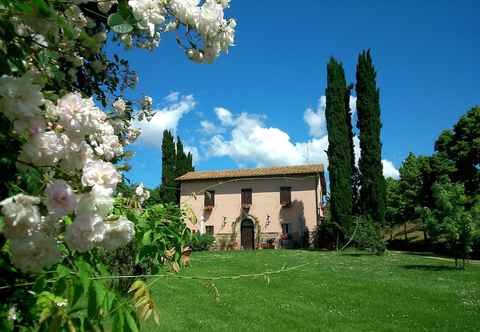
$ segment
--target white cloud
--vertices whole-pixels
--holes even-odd
[[[210,135],[222,132],[223,130],[223,128],[217,126],[213,123],[207,120],[202,120],[200,123],[201,127],[200,131],[208,135]]]
[[[352,112],[352,114],[356,112],[356,107],[357,97],[355,96],[350,96],[349,103],[350,108]]]
[[[303,117],[310,128],[310,133],[317,126],[314,132],[322,135],[315,135],[306,141],[294,142],[286,132],[278,128],[266,126],[261,117],[245,113],[236,116],[224,108],[215,108],[217,116],[224,126],[230,126],[230,136],[217,134],[212,137],[211,141],[202,143],[207,147],[209,156],[229,157],[239,165],[271,166],[292,165],[322,163],[326,166],[328,165],[328,137],[325,126],[324,119],[325,100],[321,97],[316,111],[311,113],[315,116],[311,117],[308,108]],[[399,178],[399,173],[391,161],[382,159],[384,177]],[[360,156],[360,146],[358,136],[353,136],[355,159],[357,166]],[[350,108],[355,112],[356,97],[352,96],[350,100]]]
[[[165,101],[168,102],[172,103],[178,101],[180,94],[179,92],[172,92],[165,97],[164,98]]]
[[[318,105],[316,111],[311,108],[307,108],[304,113],[304,119],[309,127],[309,135],[316,137],[323,137],[326,133],[326,121],[325,114],[326,100],[325,96],[321,96],[318,102]]]
[[[243,113],[236,117],[232,115],[229,122],[233,127],[231,131],[231,136],[227,139],[221,135],[216,135],[212,138],[209,149],[209,154],[215,156],[226,156],[231,158],[240,164],[254,164],[258,166],[289,165],[295,165],[309,163],[327,163],[327,157],[325,151],[328,146],[328,140],[326,136],[318,139],[314,138],[306,142],[292,142],[288,134],[280,129],[271,127],[266,127],[258,117]]]
[[[192,155],[192,157],[193,165],[197,165],[200,160],[201,160],[200,155],[198,148],[194,146],[184,145],[184,152],[186,153],[190,152]]]
[[[326,103],[326,96],[321,96],[318,101],[318,104],[316,110],[314,110],[310,107],[305,110],[304,115],[304,119],[307,124],[309,128],[309,134],[314,137],[322,137],[327,134],[325,113]],[[356,111],[356,102],[357,98],[354,96],[350,96],[349,105],[353,115]]]
[[[170,130],[175,133],[179,122],[181,118],[195,108],[196,102],[192,95],[180,95],[179,93],[173,92],[163,99],[168,100],[170,104],[158,110],[155,110],[155,114],[150,121],[145,120],[134,122],[133,126],[142,130],[142,133],[139,138],[138,142],[161,147],[163,132],[165,130]]]
[[[216,107],[214,110],[216,114],[222,125],[227,126],[231,126],[233,123],[233,117],[232,113],[228,110],[222,107]]]
[[[398,179],[400,176],[399,170],[397,169],[391,161],[387,160],[383,159],[385,160],[382,160],[383,170],[383,174],[385,178],[392,177],[390,178]]]

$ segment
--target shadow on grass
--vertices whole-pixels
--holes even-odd
[[[432,271],[436,271],[461,270],[463,269],[454,266],[436,265],[426,265],[418,264],[416,265],[405,265],[401,266],[405,269],[410,270],[417,270]]]
[[[377,256],[373,253],[363,252],[355,252],[353,253],[341,253],[341,256],[360,257],[363,256]]]

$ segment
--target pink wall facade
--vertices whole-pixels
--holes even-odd
[[[197,224],[188,223],[188,227],[199,232],[202,217],[206,226],[213,226],[215,236],[217,240],[221,238],[228,239],[232,242],[238,242],[232,246],[239,248],[241,241],[241,222],[245,219],[251,219],[255,224],[255,238],[258,246],[270,239],[276,240],[274,245],[278,246],[278,240],[282,232],[282,224],[289,224],[289,232],[293,242],[299,245],[303,244],[307,228],[311,236],[323,214],[322,203],[322,190],[318,175],[312,174],[300,175],[302,176],[276,177],[262,177],[251,179],[226,179],[181,181],[181,197],[180,201],[182,206],[188,205],[192,209],[198,220]],[[215,204],[211,210],[204,210],[204,190],[215,190]],[[291,204],[285,207],[280,204],[280,187],[291,187]],[[241,189],[252,189],[252,203],[249,209],[243,208],[241,202]]]

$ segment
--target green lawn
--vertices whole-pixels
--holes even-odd
[[[200,276],[213,277],[255,273],[308,264],[294,270],[272,275],[269,282],[263,277],[249,277],[232,280],[215,280],[214,284],[220,294],[217,301],[212,287],[207,287],[205,281],[184,279],[157,279],[151,287],[161,312],[161,326],[156,326],[152,321],[145,326],[143,331],[440,331],[480,331],[480,264],[470,264],[465,271],[454,269],[452,262],[412,255],[389,253],[383,258],[359,253],[339,255],[333,252],[323,252],[284,250],[259,250],[257,251],[209,252],[194,253],[191,260],[191,267],[180,272],[179,276]]]

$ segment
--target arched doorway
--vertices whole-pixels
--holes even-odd
[[[244,219],[241,223],[241,248],[246,249],[254,249],[254,224],[252,220],[248,219]]]

